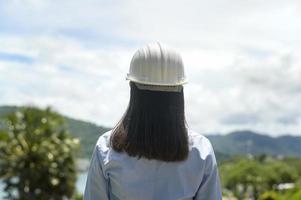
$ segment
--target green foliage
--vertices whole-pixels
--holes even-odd
[[[83,194],[77,193],[76,193],[74,197],[74,200],[83,200]]]
[[[301,198],[301,187],[299,186],[298,188],[298,186],[294,188],[287,191],[283,194],[283,199],[286,200],[300,200]]]
[[[220,170],[223,187],[233,192],[234,196],[239,199],[243,199],[249,197],[256,199],[260,196],[263,197],[267,197],[272,195],[272,192],[264,194],[266,196],[262,196],[266,191],[270,191],[276,189],[279,184],[284,183],[297,183],[301,176],[299,169],[301,159],[296,158],[292,159],[287,159],[283,160],[274,158],[269,156],[264,156],[262,155],[257,157],[242,158],[242,157],[237,158],[224,162],[220,166]],[[289,198],[283,198],[286,199],[291,199]],[[294,163],[295,165],[290,164]]]
[[[251,160],[244,159],[240,160],[236,163],[222,166],[221,169],[224,186],[228,189],[234,192],[234,195],[238,198],[243,198],[247,192],[248,190],[252,190],[252,192],[253,196],[257,197],[259,191],[267,187],[264,183],[264,176],[262,176],[263,171],[259,169],[261,168],[260,167],[256,161],[252,160]]]
[[[0,176],[3,180],[8,199],[20,199],[24,200],[41,199],[53,200],[68,199],[73,197],[75,189],[76,176],[75,155],[79,145],[79,140],[72,137],[66,129],[63,118],[49,108],[41,110],[31,107],[27,107],[13,113],[7,114],[4,118],[4,123],[2,122],[0,129]]]
[[[292,158],[290,157],[286,157],[288,158],[284,158],[283,161],[284,162],[289,166],[293,166],[296,171],[298,174],[298,176],[301,176],[301,159]],[[299,181],[301,181],[300,179]],[[301,182],[300,183],[301,185]]]
[[[296,192],[288,199],[293,200],[300,200],[301,198],[301,190],[300,190]]]
[[[77,156],[84,158],[90,159],[93,149],[94,146],[99,136],[109,130],[111,129],[103,127],[102,126],[98,126],[92,123],[87,122],[80,120],[73,119],[65,116],[59,115],[64,119],[66,126],[67,130],[74,136],[80,139],[81,143],[81,148]],[[11,113],[17,112],[18,110],[26,108],[27,107],[6,106],[0,106],[0,116],[4,116]]]
[[[274,191],[270,191],[266,192],[260,196],[259,200],[282,200],[281,196],[277,193]]]

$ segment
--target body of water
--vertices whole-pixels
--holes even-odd
[[[77,191],[81,193],[82,195],[84,192],[85,187],[87,176],[87,172],[83,172],[85,173],[80,173],[78,177],[76,185]]]
[[[87,175],[87,172],[83,172],[85,173],[80,173],[77,178],[76,188],[78,192],[83,194],[85,187]],[[3,182],[1,180],[0,183],[0,199],[4,199],[3,198],[5,195]]]

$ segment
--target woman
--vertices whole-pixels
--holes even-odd
[[[131,62],[130,71],[126,78],[130,81],[131,91],[129,105],[123,117],[114,129],[102,135],[98,140],[93,153],[89,170],[84,196],[84,200],[188,200],[192,199],[203,200],[222,200],[216,160],[211,144],[207,138],[189,129],[185,124],[183,86],[186,81],[183,64],[180,55],[174,51],[160,44],[149,44],[136,52]]]

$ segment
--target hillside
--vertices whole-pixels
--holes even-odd
[[[216,151],[225,152],[230,155],[252,154],[255,155],[262,154],[275,155],[292,156],[296,156],[301,157],[301,137],[293,136],[287,136],[289,135],[278,137],[272,137],[265,135],[260,134],[250,131],[247,130],[243,131],[235,131],[230,133],[226,135],[209,135],[207,136],[212,143]]]
[[[81,144],[81,149],[82,154],[81,157],[90,158],[95,144],[96,144],[98,137],[110,129],[105,127],[99,126],[95,124],[79,120],[74,119],[67,117],[65,117],[66,123],[69,130],[73,135],[79,138],[80,138]]]
[[[65,122],[67,127],[72,135],[73,135],[81,140],[81,146],[80,157],[86,158],[90,158],[93,150],[93,148],[99,136],[105,132],[109,130],[109,128],[103,127],[92,123],[74,119],[69,117],[63,116],[65,118]],[[11,106],[0,106],[0,117],[4,115],[15,111],[21,107]]]
[[[275,155],[292,156],[296,156],[301,157],[301,137],[293,136],[287,136],[289,135],[274,138],[269,136],[246,130],[247,131],[237,131],[224,135],[206,135],[212,143],[215,150],[216,156],[219,161],[226,160],[230,158],[230,156],[237,155],[253,154],[255,155],[262,154]],[[88,122],[74,119],[69,117],[63,116],[65,119],[67,127],[72,134],[80,139],[82,148],[81,152],[80,157],[86,158],[90,158],[95,144],[99,136],[105,132],[109,130],[109,128],[104,127]],[[8,113],[16,111],[20,107],[10,106],[0,106],[0,117]]]

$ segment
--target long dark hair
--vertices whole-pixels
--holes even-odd
[[[122,118],[113,130],[110,140],[112,148],[117,152],[121,152],[125,151],[129,156],[136,156],[139,158],[143,157],[149,159],[153,159],[170,162],[175,161],[181,161],[186,159],[189,151],[188,146],[188,138],[184,110],[184,100],[183,89],[179,92],[173,92],[142,90],[138,89],[136,85],[132,82],[130,82],[130,88],[131,88],[129,105],[125,113]]]

